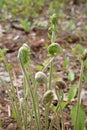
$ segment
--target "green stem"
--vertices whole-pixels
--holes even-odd
[[[56,35],[54,29],[55,31],[55,25],[52,25],[53,27],[51,39],[51,43],[54,43],[55,41],[55,39]]]
[[[27,118],[28,114],[27,116],[28,112],[28,107],[27,103],[28,105],[27,100],[26,98],[24,102],[25,102],[25,107],[24,120],[24,126],[25,130],[27,130]]]
[[[20,130],[24,130],[20,128],[22,127],[21,126],[20,121],[18,116],[18,112],[16,107],[14,103],[12,94],[9,90],[6,83],[0,78],[0,79],[4,85],[5,89],[6,89],[9,96],[9,98],[11,102],[12,107],[14,108],[17,119],[16,117],[17,121],[18,125],[19,123]]]
[[[62,111],[61,101],[60,97],[59,90],[57,90],[57,95],[59,103],[60,110],[61,116],[62,129],[63,130],[65,130],[64,123],[63,110]]]
[[[49,89],[51,89],[52,76],[52,72],[53,62],[51,60],[50,65],[50,71],[49,84]]]
[[[21,119],[19,112],[19,107],[17,103],[16,95],[14,86],[12,77],[8,64],[6,57],[3,55],[4,59],[4,62],[9,75],[12,88],[12,92],[14,96],[14,99],[15,103],[14,108],[16,113],[17,119],[18,125],[19,123],[20,130],[23,130],[22,126]],[[9,90],[8,89],[8,91],[9,91]],[[12,100],[12,102],[13,102],[13,101]],[[15,107],[15,105],[16,105],[16,106]]]
[[[57,124],[58,130],[60,130],[60,121],[59,114],[61,114],[57,112],[57,117],[56,118],[57,120]]]
[[[53,59],[50,63],[50,71],[49,84],[49,89],[51,89],[51,85],[52,77],[52,73],[53,63]],[[51,44],[55,42],[55,31],[53,29],[52,33],[51,40]],[[55,25],[53,24],[52,26],[54,27],[52,28],[55,29]],[[53,58],[54,60],[54,57]]]
[[[29,78],[28,77],[25,69],[21,59],[20,60],[21,66],[26,79],[27,83],[28,83],[31,96],[33,104],[33,108],[35,113],[35,117],[37,125],[38,130],[41,130],[38,120],[37,112],[36,107],[34,96],[32,90]]]
[[[30,130],[32,130],[33,122],[33,109],[30,114],[30,118],[31,116],[29,127],[30,125]]]
[[[49,106],[47,104],[45,107],[45,130],[48,130],[48,124],[49,112]]]
[[[24,122],[24,111],[23,104],[20,104],[20,110],[22,121],[23,125],[22,126],[23,130],[25,130],[24,127],[25,129]]]
[[[77,96],[78,100],[77,98],[77,104],[76,117],[75,126],[74,130],[77,130],[77,126],[79,113],[80,103],[80,98],[82,86],[82,79],[84,67],[84,62],[82,60],[81,65],[80,76],[78,86],[78,98]]]
[[[35,93],[34,91],[35,99],[36,107],[37,111],[38,121],[38,123],[41,130],[41,123],[40,112],[39,103],[37,91],[38,87],[37,82],[35,85]]]
[[[54,58],[53,56],[45,67],[44,67],[42,71],[44,72],[45,70],[48,66],[54,59]]]
[[[23,118],[22,118],[24,123],[24,128],[26,130],[27,129],[27,118],[28,118],[28,113],[30,113],[30,109],[29,109],[30,108],[30,105],[28,104],[28,92],[27,92],[28,91],[28,84],[27,85],[26,78],[24,77],[24,101],[23,101],[23,105],[21,109],[22,109],[22,115],[23,115]],[[27,93],[27,94],[26,94]]]
[[[59,117],[59,113],[55,112],[53,116],[53,120],[52,118],[50,125],[49,130],[53,130],[52,129],[55,119],[57,120],[57,124],[58,130],[60,130],[60,126]]]

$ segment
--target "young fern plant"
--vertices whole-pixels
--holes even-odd
[[[29,57],[30,53],[30,49],[28,45],[24,44],[19,50],[18,57],[19,62],[21,66],[27,85],[26,92],[26,98],[25,96],[26,100],[28,95],[29,96],[31,97],[32,105],[32,109],[35,115],[35,119],[37,127],[38,130],[41,130],[41,123],[39,109],[38,96],[36,90],[37,92],[37,87],[35,83],[35,82],[34,78],[32,81],[31,77],[29,77],[27,73],[27,69],[29,68],[29,63],[30,65],[29,61],[30,63]],[[31,81],[33,82],[34,88],[33,88],[35,91],[33,95],[33,93]]]
[[[44,94],[42,98],[45,109],[45,130],[52,130],[53,124],[54,124],[54,120],[56,117],[58,122],[57,124],[58,130],[63,130],[65,129],[64,122],[63,110],[68,103],[75,97],[77,89],[76,90],[76,85],[73,85],[68,94],[68,99],[64,104],[63,97],[63,89],[67,88],[66,87],[66,83],[62,80],[60,80],[56,81],[55,90],[57,99],[55,100],[54,92],[53,93],[52,86],[52,77],[53,69],[52,71],[53,65],[53,61],[55,57],[59,54],[63,53],[63,50],[61,46],[57,43],[55,43],[56,36],[57,30],[57,18],[55,14],[50,18],[50,29],[52,33],[51,37],[50,35],[51,40],[51,44],[48,47],[48,52],[51,59],[47,65],[45,66],[43,70],[36,73],[35,76],[32,74],[30,66],[30,49],[28,45],[27,44],[23,44],[20,48],[18,52],[18,60],[20,64],[23,73],[24,79],[24,95],[21,101],[18,102],[18,99],[15,90],[13,82],[13,80],[9,66],[9,65],[5,56],[6,49],[2,51],[0,48],[0,57],[4,62],[7,70],[9,74],[11,85],[11,90],[10,92],[5,82],[1,79],[0,79],[4,84],[7,91],[9,95],[13,109],[12,108],[13,114],[18,124],[20,130],[25,130],[29,129],[27,127],[29,121],[30,126],[30,130],[34,129],[33,128],[32,119],[33,121],[33,115],[34,113],[35,125],[36,126],[35,129],[38,130],[42,130],[41,117],[38,94],[37,93],[39,84],[44,84],[45,89]],[[80,45],[77,45],[76,48],[73,49],[73,53],[80,62],[81,64],[80,76],[79,80],[78,89],[77,103],[72,107],[71,114],[72,122],[74,125],[74,130],[83,130],[84,128],[85,117],[85,113],[81,105],[81,100],[80,95],[81,97],[82,82],[83,78],[84,64],[85,60],[87,60],[87,49],[84,50]],[[56,105],[55,111],[54,109],[53,112],[53,121],[52,118],[50,124],[49,122],[50,108],[52,104]],[[50,68],[49,81],[44,71],[47,67],[50,63]],[[65,64],[65,68],[66,67],[69,61],[69,59],[67,59]],[[79,56],[76,53],[78,49],[81,53]],[[30,98],[31,106],[30,108],[28,101],[30,101],[29,100]],[[30,117],[30,121],[28,120],[28,116]],[[71,80],[72,78],[72,74],[70,74],[71,76]],[[55,101],[56,101],[58,102],[56,103]],[[60,125],[61,123],[61,127]]]
[[[45,86],[45,91],[47,91],[47,78],[46,74],[41,71],[40,71],[36,73],[35,76],[36,86],[35,91],[35,95],[37,94],[37,89],[39,84],[45,84],[44,88]],[[35,96],[36,99],[36,103],[38,114],[39,123],[41,123],[40,112],[39,105],[39,101],[37,97],[38,96]]]
[[[60,129],[65,130],[64,123],[64,119],[62,106],[61,106],[63,98],[63,91],[66,87],[66,83],[61,79],[57,81],[56,82],[56,86],[55,90],[56,88],[56,92],[58,99],[59,105],[59,109],[61,116],[61,124],[62,126],[61,125],[62,128]]]
[[[63,51],[59,44],[55,43],[56,33],[56,28],[55,28],[57,24],[55,21],[56,19],[56,15],[55,15],[51,17],[52,35],[51,42],[51,46],[50,44],[48,48],[48,52],[50,55],[51,59],[48,65],[50,64],[51,65],[50,70],[49,82],[49,86],[47,86],[48,83],[46,74],[43,72],[38,72],[35,74],[35,78],[34,76],[31,72],[30,65],[30,49],[28,45],[27,44],[23,44],[20,48],[18,52],[18,60],[20,64],[22,71],[24,79],[24,96],[18,103],[18,99],[15,90],[13,82],[13,80],[9,66],[7,62],[7,60],[3,52],[2,55],[3,59],[6,66],[7,70],[9,74],[10,79],[12,87],[12,93],[9,91],[7,87],[6,88],[10,97],[12,105],[12,111],[13,115],[17,122],[20,130],[27,130],[28,118],[29,115],[32,120],[33,114],[35,115],[36,129],[38,130],[42,130],[41,121],[40,112],[38,96],[37,91],[39,83],[41,84],[45,84],[45,92],[51,89],[52,73],[52,64],[53,60],[57,54],[63,52]],[[49,111],[49,106],[47,105],[45,105],[45,120],[46,118],[45,125],[45,129],[48,129]],[[32,107],[31,105],[32,110],[29,110],[29,108],[30,108],[28,103],[28,99],[32,99],[31,100]],[[32,129],[32,121],[30,121],[30,129]],[[44,69],[46,69],[47,66],[46,65]],[[14,98],[14,102],[13,103],[13,98]],[[33,90],[34,88],[34,92],[33,94]],[[0,52],[1,54],[1,49]],[[13,96],[14,94],[14,97]]]
[[[52,35],[49,35],[51,41],[51,44],[54,44],[55,40],[56,40],[56,32],[57,32],[57,17],[56,14],[54,14],[50,17],[50,26],[49,29],[52,32]],[[50,62],[50,76],[49,76],[49,89],[51,89],[51,81],[52,81],[52,67],[53,67],[53,61]],[[54,57],[54,54],[56,54],[56,49],[53,49],[56,48],[55,45],[53,45],[54,46],[54,48],[53,47],[51,47],[51,45],[48,47],[48,51],[51,54],[52,57]],[[52,52],[52,50],[54,51]],[[53,53],[55,53],[53,54]],[[51,51],[50,50],[51,50]]]
[[[72,108],[71,113],[72,122],[74,125],[74,130],[83,130],[85,126],[85,121],[86,117],[85,113],[81,104],[81,97],[82,83],[83,79],[84,67],[84,63],[86,59],[87,61],[87,49],[84,50],[82,46],[78,44],[77,44],[75,48],[74,47],[72,51],[74,55],[77,59],[78,59],[81,65],[80,74],[78,85],[78,89],[77,102]],[[76,52],[79,51],[80,53],[78,56]]]
[[[20,129],[21,130],[23,130],[21,119],[20,113],[19,110],[19,106],[18,101],[16,97],[16,94],[14,85],[11,71],[9,70],[11,70],[10,66],[12,65],[9,64],[5,55],[7,51],[7,49],[0,49],[0,58],[1,60],[4,64],[7,71],[9,75],[11,85],[11,89],[10,91],[6,83],[3,79],[0,78],[1,82],[5,85],[4,86],[8,93],[10,101],[11,101],[12,109],[12,113],[14,117],[15,114],[15,119],[17,122]]]
[[[61,47],[58,43],[55,43],[55,42],[57,35],[57,28],[58,24],[57,20],[57,16],[58,15],[54,14],[50,17],[50,23],[49,30],[50,30],[52,34],[50,35],[49,36],[49,37],[51,41],[51,43],[48,47],[48,52],[51,58],[52,57],[54,59],[57,54],[59,54],[63,53],[63,49]],[[50,70],[49,83],[49,89],[51,89],[52,73],[53,64],[53,60],[50,62]]]
[[[49,122],[49,108],[53,99],[54,99],[54,95],[52,90],[48,90],[44,93],[43,98],[43,103],[45,107],[45,130],[48,130],[49,128],[48,124],[49,124],[48,120]]]
[[[50,25],[49,29],[52,33],[52,35],[50,35],[51,44],[49,45],[47,49],[48,51],[48,53],[51,58],[50,62],[47,64],[43,70],[43,72],[50,63],[49,81],[48,82],[47,90],[44,95],[43,100],[46,96],[47,98],[49,94],[50,96],[52,93],[51,94],[52,89],[51,91],[52,87],[51,83],[52,81],[52,77],[53,69],[52,71],[53,67],[53,61],[57,54],[61,54],[63,51],[63,50],[59,44],[57,43],[55,43],[57,31],[57,18],[56,14],[53,14],[50,18]],[[46,104],[45,107],[45,129],[47,130],[48,128],[48,125],[49,121],[48,123],[49,117],[49,107],[51,106]],[[51,124],[51,127],[49,127],[50,130],[52,129],[53,121]],[[47,102],[48,100],[49,98],[48,99],[46,98]]]

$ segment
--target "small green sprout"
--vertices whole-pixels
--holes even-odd
[[[54,98],[54,92],[51,90],[49,90],[45,92],[43,96],[43,101],[44,105],[50,105]]]
[[[47,83],[47,78],[46,74],[40,71],[36,73],[35,76],[35,80],[39,83]]]
[[[53,43],[48,46],[48,51],[51,56],[56,56],[56,54],[58,54],[59,52],[59,54],[62,53],[63,53],[63,49],[61,47],[58,43]]]
[[[23,44],[23,45],[19,50],[18,54],[18,58],[24,65],[28,63],[29,59],[30,49],[28,45],[27,44]]]
[[[58,24],[57,23],[57,15],[54,13],[50,18],[50,22],[54,25]]]

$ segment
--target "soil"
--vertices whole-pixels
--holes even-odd
[[[67,8],[65,14],[66,17],[61,21],[59,23],[59,27],[61,24],[61,27],[59,31],[58,30],[58,35],[56,41],[58,43],[63,47],[65,51],[63,55],[58,55],[55,59],[53,63],[54,68],[55,68],[57,73],[54,73],[53,77],[60,77],[66,82],[67,86],[64,92],[66,96],[68,91],[69,90],[73,83],[78,83],[80,70],[80,64],[76,58],[71,54],[71,50],[75,45],[79,43],[80,44],[85,48],[87,48],[87,30],[84,30],[83,27],[86,23],[87,26],[87,14],[85,6],[85,4],[76,5],[70,4]],[[14,86],[19,88],[20,92],[23,85],[23,78],[19,64],[17,59],[18,49],[25,43],[30,46],[31,52],[31,66],[34,74],[37,70],[36,66],[39,65],[43,65],[44,61],[48,61],[49,57],[47,53],[46,45],[51,43],[48,37],[48,28],[36,27],[26,33],[23,29],[20,28],[18,23],[14,24],[14,20],[10,19],[9,18],[5,21],[2,20],[2,12],[0,15],[0,48],[8,48],[8,53],[7,51],[6,56],[8,60],[8,62],[12,64],[12,72],[14,76]],[[0,121],[2,128],[1,130],[18,130],[18,127],[16,122],[13,118],[11,114],[11,107],[8,95],[4,87],[0,81]],[[75,99],[66,107],[64,111],[65,121],[65,126],[66,130],[73,130],[73,127],[71,123],[70,114],[70,109],[77,99],[75,96]],[[87,113],[87,82],[83,82],[82,85],[82,94],[81,92],[82,98],[82,103],[84,107],[87,116]],[[7,72],[4,67],[3,63],[0,63],[0,76],[6,83],[9,87],[10,89],[10,80]],[[64,25],[71,19],[74,21],[76,26],[74,30],[70,31],[66,29]],[[75,74],[75,80],[72,82],[68,81],[67,74],[72,68]],[[70,57],[70,65],[67,70],[63,69],[63,63],[66,56]],[[45,21],[48,21],[48,19],[42,15],[41,17],[43,17]],[[42,90],[41,85],[38,91],[41,93]],[[85,130],[87,130],[87,117],[86,118],[86,126]],[[53,130],[57,130],[55,125],[53,129]],[[72,17],[71,13],[75,14]],[[84,71],[87,72],[87,70]]]

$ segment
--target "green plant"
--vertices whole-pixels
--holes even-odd
[[[40,71],[36,72],[37,73],[32,73],[30,54],[31,54],[29,46],[27,44],[23,44],[20,48],[18,52],[18,61],[20,65],[23,75],[23,96],[21,99],[18,95],[18,89],[14,87],[13,78],[11,70],[11,67],[7,60],[6,56],[5,56],[7,49],[0,49],[0,61],[4,62],[6,68],[9,74],[11,86],[10,90],[6,83],[0,77],[0,81],[4,84],[6,90],[7,90],[12,107],[12,114],[17,123],[20,130],[28,130],[27,126],[29,122],[29,129],[32,130],[32,129],[41,130],[43,129],[42,126],[41,112],[40,105],[44,105],[45,111],[44,109],[45,119],[44,117],[45,123],[45,130],[52,130],[55,120],[57,121],[56,125],[58,130],[65,130],[64,119],[63,113],[64,115],[64,109],[72,100],[76,95],[76,94],[78,90],[77,102],[73,107],[72,105],[71,113],[71,117],[73,125],[75,130],[83,130],[85,125],[84,126],[85,118],[85,113],[82,106],[80,101],[80,97],[82,86],[82,81],[84,76],[83,74],[84,68],[87,68],[87,49],[83,50],[85,49],[79,44],[77,44],[75,48],[72,49],[72,53],[77,59],[81,64],[81,68],[80,73],[78,88],[76,84],[74,83],[71,87],[68,93],[67,100],[68,101],[63,101],[64,92],[64,88],[65,90],[67,85],[66,85],[65,81],[62,80],[61,77],[53,78],[53,60],[56,58],[57,54],[63,54],[63,49],[59,44],[55,43],[56,38],[57,34],[57,18],[56,14],[53,14],[50,18],[50,26],[49,28],[52,34],[48,36],[50,36],[51,43],[47,48],[48,54],[50,58],[50,60],[46,63],[45,63],[44,67],[40,66],[39,66]],[[43,84],[44,90],[45,90],[43,95],[42,95],[41,99],[39,99],[38,94],[38,88],[40,84]],[[68,77],[69,81],[73,84],[75,77],[73,70],[70,70]],[[63,66],[66,70],[69,65],[69,58],[67,58],[64,62]],[[49,65],[50,67],[49,76],[47,76],[44,72],[47,68]],[[55,85],[54,89],[52,86],[52,80],[54,80],[55,84]],[[51,113],[52,114],[52,118],[51,120],[49,114]],[[50,123],[49,124],[49,119],[50,119]],[[34,126],[33,124],[34,121]]]
[[[32,108],[34,112],[36,121],[37,127],[38,130],[41,130],[41,124],[40,117],[39,106],[37,94],[37,83],[36,85],[34,79],[33,81],[34,83],[33,84],[35,88],[34,91],[35,96],[33,95],[32,86],[30,80],[32,80],[30,76],[29,78],[27,72],[27,67],[29,67],[29,65],[28,65],[30,60],[29,59],[30,50],[28,46],[25,44],[20,48],[18,55],[19,62],[21,66],[23,73],[24,73],[25,81],[27,83],[26,92],[25,96],[26,94],[26,100],[30,94],[33,105],[31,106],[34,108]],[[34,78],[37,79],[37,78],[38,77]],[[43,80],[38,80],[41,81]],[[27,119],[27,114],[26,117]]]
[[[48,121],[49,117],[49,108],[53,99],[54,99],[54,95],[52,90],[48,90],[44,93],[43,98],[43,103],[45,107],[45,130],[47,130],[49,128],[48,123],[49,119]]]
[[[75,106],[73,106],[71,113],[72,121],[75,126],[74,129],[77,130],[83,130],[84,128],[84,124],[86,116],[84,111],[81,105],[81,96],[82,82],[83,78],[84,64],[85,60],[86,62],[87,56],[87,50],[86,49],[84,50],[82,46],[78,44],[77,44],[75,48],[74,48],[72,52],[73,52],[73,53],[77,58],[79,61],[81,65],[80,74],[78,86],[78,90],[77,103],[76,102]],[[77,52],[79,52],[79,55],[77,55]],[[74,116],[73,114],[74,112]]]
[[[30,0],[8,0],[10,1],[5,0],[1,0],[0,3],[0,8],[2,12],[2,19],[5,20],[7,19],[9,15],[14,19],[14,18],[20,21],[24,30],[27,31],[29,31],[32,27],[31,28],[32,23],[32,19],[34,18],[35,26],[41,26],[45,28],[49,27],[48,26],[48,21],[43,21],[43,18],[38,18],[38,16],[42,13],[44,13],[44,8],[46,7],[48,11],[49,15],[52,14],[56,13],[59,18],[62,19],[66,16],[64,15],[63,11],[64,5],[64,1],[58,0],[53,1],[47,0],[48,1],[44,0],[37,0],[39,1],[33,0],[34,1]]]
[[[65,28],[70,32],[71,32],[76,29],[76,26],[73,20],[69,20],[65,25]]]
[[[57,16],[58,15],[54,14],[50,17],[50,21],[49,30],[53,33],[50,35],[49,33],[49,37],[51,41],[51,43],[48,47],[47,49],[48,51],[49,56],[52,57],[52,58],[45,67],[46,70],[46,68],[50,63],[50,69],[49,78],[48,87],[48,91],[44,94],[44,98],[42,98],[46,100],[43,100],[47,102],[49,98],[48,99],[48,95],[51,95],[52,98],[52,100],[51,99],[50,97],[50,104],[48,102],[48,105],[45,105],[45,117],[46,121],[45,128],[47,130],[48,126],[49,112],[49,108],[52,101],[53,100],[53,96],[52,95],[53,95],[51,91],[52,87],[52,80],[53,66],[53,61],[57,54],[59,54],[63,53],[63,49],[61,47],[58,43],[55,43],[57,31]],[[51,130],[52,129],[53,121],[52,121],[50,126],[49,129]]]
[[[14,86],[12,76],[11,70],[10,72],[11,67],[7,60],[5,56],[5,54],[7,50],[8,49],[0,49],[0,60],[3,61],[8,72],[10,78],[11,86],[11,92],[7,86],[8,85],[4,82],[6,81],[3,81],[0,77],[1,82],[4,84],[5,88],[7,91],[9,95],[10,101],[11,99],[11,104],[13,109],[11,109],[15,112],[14,115],[15,113],[15,118],[19,126],[20,130],[24,130],[22,128],[21,118],[19,112],[19,104],[18,106],[16,95]],[[14,96],[13,97],[13,95],[14,95]]]
[[[31,22],[30,22],[26,19],[20,19],[19,21],[21,25],[25,32],[27,32],[31,30],[32,28]]]
[[[84,30],[87,31],[87,26],[86,23],[83,27]]]
[[[2,122],[0,118],[0,128],[2,128]]]
[[[47,77],[44,73],[39,71],[40,72],[37,72],[35,76],[35,80],[39,83],[47,83]]]
[[[25,19],[30,17],[34,17],[38,16],[39,13],[43,6],[44,6],[45,0],[40,0],[37,2],[36,0],[30,1],[32,0],[18,0],[20,1],[15,0],[11,1],[12,0],[6,1],[8,0],[1,0],[0,3],[1,10],[2,8],[5,12],[7,9],[8,14],[9,13],[14,17],[25,18]]]
[[[50,41],[51,39],[51,45],[48,46],[48,51],[50,56],[54,58],[55,58],[55,57],[58,53],[62,53],[63,51],[63,50],[58,43],[55,43],[57,32],[57,28],[58,22],[57,24],[58,20],[57,22],[57,16],[58,15],[54,14],[50,17],[50,24],[49,29],[52,33],[53,34],[49,35]],[[49,89],[51,89],[52,73],[53,63],[53,59],[50,63],[50,71],[49,84]]]
[[[64,19],[63,7],[64,9],[64,1],[58,0],[54,0],[56,1],[50,1],[49,8],[49,10],[51,14],[58,13],[57,15],[60,17],[62,16]],[[63,15],[60,15],[61,14]]]
[[[73,71],[71,69],[68,74],[68,80],[73,81],[74,81],[75,77],[75,75]]]
[[[61,114],[61,118],[62,130],[65,130],[64,124],[64,120],[63,111],[61,104],[63,99],[63,91],[66,87],[66,83],[62,80],[58,80],[56,83],[56,93],[58,98],[59,106],[59,110]]]
[[[63,63],[63,68],[66,69],[68,68],[70,61],[69,57],[66,57]]]

